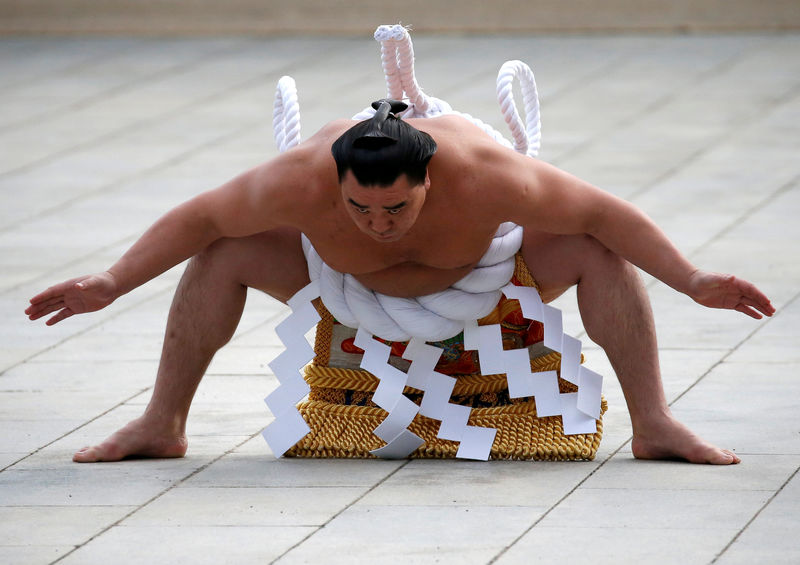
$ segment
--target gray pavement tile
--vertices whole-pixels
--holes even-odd
[[[356,459],[300,459],[286,458],[276,459],[269,450],[262,437],[259,436],[248,442],[246,452],[238,450],[225,456],[189,478],[184,484],[188,487],[265,487],[273,488],[304,487],[360,487],[371,486],[380,482],[405,463],[401,461],[379,461]]]
[[[206,371],[206,376],[217,375],[259,375],[264,376],[273,373],[268,366],[284,349],[280,347],[267,347],[263,345],[247,346],[239,346],[235,343],[223,348],[217,353]]]
[[[218,375],[212,374],[206,374],[199,386],[192,405],[197,406],[199,410],[203,410],[207,406],[230,404],[247,405],[260,409],[264,408],[263,399],[270,392],[278,386],[277,379],[272,375],[268,375],[263,370],[260,375],[256,370],[242,374],[237,374],[226,371],[225,374]]]
[[[742,464],[730,466],[701,466],[678,462],[640,461],[620,456],[614,458],[606,463],[582,483],[581,488],[594,489],[619,489],[620,495],[628,489],[660,490],[734,491],[738,490],[775,492],[800,465],[800,455],[742,455]]]
[[[108,563],[168,563],[178,565],[217,565],[221,563],[265,563],[270,562],[314,531],[312,527],[219,527],[213,526],[151,527],[117,526],[73,552],[60,562],[66,565],[104,565]]]
[[[800,503],[800,480],[797,474],[755,518],[726,550],[717,562],[723,565],[741,564],[758,562],[766,558],[771,563],[788,565],[800,562],[800,541],[797,537],[797,510]]]
[[[105,57],[64,72],[50,72],[45,81],[41,79],[7,87],[4,92],[6,103],[4,116],[0,117],[0,128],[14,127],[35,120],[42,120],[52,116],[92,104],[102,97],[124,90],[135,89],[138,83],[159,79],[159,75],[185,72],[185,66],[196,66],[209,58],[241,46],[241,40],[193,41],[180,40],[136,41],[134,49],[124,49],[131,41],[121,40],[107,42]]]
[[[800,327],[798,323],[800,316],[800,300],[794,300],[766,323],[760,326],[755,334],[749,338],[747,342],[735,350],[726,358],[726,362],[733,363],[784,363],[797,364],[800,360],[800,352],[797,346],[800,341]]]
[[[0,545],[0,560],[4,563],[23,563],[26,565],[49,565],[65,555],[70,551],[74,549],[74,546],[66,546],[32,545],[6,546]]]
[[[798,393],[795,364],[767,364],[723,363],[717,367],[687,394],[673,405],[673,412],[692,429],[701,427],[706,438],[720,444],[733,448],[738,452],[758,454],[800,454],[800,435],[796,426],[796,407],[793,400]]]
[[[3,38],[0,51],[3,55],[2,64],[5,71],[3,89],[12,89],[35,82],[45,82],[55,74],[70,73],[88,66],[92,66],[140,43],[134,40],[125,39],[84,38],[61,39],[23,38]]]
[[[164,473],[164,476],[143,476],[129,464],[125,465],[104,464],[91,466],[72,464],[52,469],[31,469],[17,470],[13,468],[4,471],[0,476],[0,489],[5,506],[137,506],[143,504],[164,491],[172,485],[176,479],[172,473]]]
[[[54,415],[59,414],[68,419],[73,419],[83,423],[89,418],[141,393],[152,385],[156,367],[154,362],[129,362],[88,363],[81,361],[69,362],[40,363],[28,362],[10,369],[0,377],[0,405],[6,415],[17,413],[19,422],[29,422],[42,419],[42,410],[46,409],[50,420],[54,420]],[[22,394],[28,399],[29,413],[19,413],[22,404],[17,405],[16,401]],[[91,400],[91,405],[83,402]],[[80,398],[81,402],[74,402]]]
[[[359,504],[379,506],[449,506],[481,507],[520,506],[550,507],[556,503],[599,467],[597,462],[523,462],[501,461],[491,463],[442,460],[413,460],[369,492]]]
[[[160,357],[162,341],[162,337],[157,334],[144,335],[132,334],[127,335],[115,334],[101,334],[93,332],[89,332],[69,340],[52,348],[38,356],[37,360],[43,362],[59,362],[64,361],[73,362],[81,360],[87,363],[97,362],[124,361],[157,361]]]
[[[508,565],[526,563],[568,563],[572,565],[617,565],[625,563],[639,563],[697,565],[707,565],[736,534],[736,530],[720,528],[693,529],[685,528],[655,529],[633,526],[619,527],[610,527],[605,524],[603,512],[584,517],[584,524],[565,527],[555,527],[539,524],[518,541],[494,563]]]
[[[440,563],[485,563],[517,537],[543,512],[543,508],[517,506],[500,508],[484,506],[379,506],[358,504],[349,508],[297,547],[278,560],[279,564],[304,563],[352,563],[354,559],[366,563],[430,563],[433,557]]]
[[[33,452],[52,442],[62,436],[68,434],[86,422],[86,416],[68,420],[51,419],[41,415],[38,419],[15,420],[2,421],[3,433],[0,437],[0,452],[13,452],[24,450],[28,453]]]
[[[138,526],[321,526],[362,496],[369,487],[290,487],[200,487],[180,486],[165,493],[156,500],[140,509],[124,521],[123,525]]]
[[[5,468],[10,466],[16,462],[22,459],[28,455],[30,451],[20,452],[22,451],[14,452],[6,452],[0,451],[0,470],[4,470]],[[22,448],[15,445],[14,448],[20,449]]]
[[[624,490],[580,487],[556,507],[540,522],[540,526],[555,527],[586,527],[587,521],[602,520],[603,527],[618,528],[685,529],[709,530],[720,529],[728,530],[742,528],[754,513],[758,511],[771,496],[771,491],[733,490],[665,490],[628,488]]]
[[[28,545],[75,546],[82,544],[102,531],[109,525],[121,519],[136,508],[132,506],[83,506],[79,507],[37,506],[2,506],[0,512],[0,546],[24,546]]]

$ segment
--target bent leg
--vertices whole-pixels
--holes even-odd
[[[299,231],[288,229],[279,229],[244,238],[219,240],[190,260],[176,291],[169,314],[156,381],[152,397],[143,415],[122,428],[99,445],[85,448],[74,454],[73,461],[80,462],[114,461],[130,456],[161,457],[183,457],[187,448],[185,427],[191,403],[199,383],[216,351],[229,341],[238,325],[244,306],[248,287],[259,289],[284,302],[308,283],[307,265],[302,251]]]
[[[720,449],[702,440],[673,417],[665,398],[661,379],[655,328],[648,296],[635,267],[606,248],[589,235],[561,236],[526,230],[522,251],[527,265],[540,287],[544,302],[552,301],[576,283],[579,308],[588,337],[603,348],[619,380],[628,406],[634,434],[632,446],[634,457],[646,459],[683,459],[697,463],[728,464],[739,462],[739,458],[730,451]]]

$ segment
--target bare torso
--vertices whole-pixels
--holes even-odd
[[[459,118],[435,118],[422,120],[410,120],[411,124],[431,134],[439,147],[429,166],[431,185],[417,221],[405,236],[394,242],[379,242],[360,231],[347,214],[330,149],[331,142],[355,122],[335,122],[308,141],[303,151],[307,155],[322,155],[313,159],[313,174],[304,176],[318,181],[308,184],[307,198],[296,208],[305,212],[294,219],[294,225],[307,235],[324,261],[335,270],[352,274],[364,285],[376,291],[395,296],[420,296],[445,289],[471,271],[487,249],[498,226],[504,219],[492,215],[486,205],[487,197],[493,186],[474,186],[470,176],[476,165],[468,159],[470,143],[485,144],[488,137]]]

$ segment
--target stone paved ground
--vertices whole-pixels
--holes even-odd
[[[185,459],[80,466],[69,461],[73,450],[101,439],[141,411],[151,392],[166,309],[179,275],[177,267],[102,311],[48,328],[23,318],[26,299],[50,283],[107,267],[164,210],[275,154],[270,125],[274,84],[282,74],[292,74],[299,85],[304,132],[308,135],[328,119],[351,115],[384,92],[377,47],[371,39],[1,39],[0,44],[0,513],[0,563],[429,563],[799,563],[800,427],[797,414],[800,320],[800,158],[800,35],[716,36],[416,37],[421,86],[459,108],[502,128],[493,93],[496,72],[503,61],[519,57],[534,66],[542,97],[545,138],[542,157],[636,203],[654,217],[695,262],[707,268],[735,272],[758,283],[773,299],[778,315],[757,323],[734,313],[704,310],[657,282],[648,280],[658,321],[666,388],[673,411],[702,435],[737,452],[744,462],[732,469],[633,461],[626,408],[604,355],[595,348],[588,351],[588,365],[606,375],[606,435],[595,462],[577,463],[275,460],[258,433],[272,418],[261,401],[276,385],[266,365],[280,350],[273,328],[286,312],[285,307],[253,293],[237,336],[215,359],[199,391],[189,423],[190,451]],[[573,293],[559,300],[568,333],[582,335]]]

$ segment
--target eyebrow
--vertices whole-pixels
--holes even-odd
[[[395,210],[404,207],[407,203],[404,201],[397,204],[390,206],[383,206],[382,208],[386,210]],[[348,198],[349,203],[358,208],[368,209],[371,207],[364,205],[360,204],[355,201],[351,198]]]

